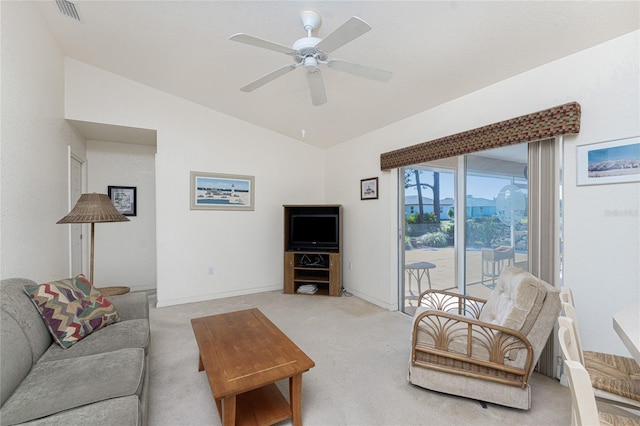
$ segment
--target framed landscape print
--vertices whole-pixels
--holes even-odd
[[[190,175],[191,185],[190,187],[191,197],[190,209],[195,210],[227,210],[250,211],[254,211],[254,190],[255,180],[253,176],[198,172],[192,171]]]
[[[578,146],[577,150],[577,185],[589,185],[634,182],[640,181],[640,137],[629,138]]]
[[[136,216],[137,212],[136,211],[137,200],[136,187],[114,186],[108,186],[108,195],[118,212],[125,216]]]

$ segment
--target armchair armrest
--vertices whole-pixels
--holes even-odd
[[[418,306],[440,311],[445,312],[454,313],[459,315],[478,319],[481,311],[486,301],[485,299],[444,291],[436,290],[427,290],[419,295]]]
[[[149,307],[146,293],[142,292],[134,292],[121,295],[111,296],[107,297],[115,307],[121,320],[142,319],[149,319]]]
[[[466,376],[474,377],[525,388],[529,379],[534,352],[531,344],[526,337],[517,331],[455,314],[429,309],[421,309],[416,312],[413,325],[411,361],[413,365]],[[526,351],[524,365],[510,365],[514,363],[507,363],[511,351]],[[461,303],[457,306],[467,306]]]

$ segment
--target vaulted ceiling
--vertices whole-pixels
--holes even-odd
[[[640,3],[636,1],[615,2],[551,1],[246,1],[74,1],[80,20],[76,20],[62,14],[54,1],[41,1],[36,4],[65,55],[135,81],[240,119],[322,148],[330,147],[526,71],[640,28]],[[293,61],[281,53],[231,41],[228,37],[240,31],[287,46],[306,35],[300,22],[300,13],[308,9],[316,11],[323,21],[314,35],[323,39],[354,15],[371,25],[372,30],[331,53],[332,57],[392,71],[394,75],[388,83],[380,83],[328,68],[321,68],[328,100],[323,106],[312,106],[304,70],[299,68],[250,93],[241,92],[239,88]]]

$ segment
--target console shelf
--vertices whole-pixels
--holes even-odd
[[[339,239],[338,249],[330,251],[316,251],[292,250],[289,246],[289,219],[292,213],[298,213],[302,211],[327,212],[339,215],[339,230],[341,231],[341,206],[337,205],[317,205],[293,206],[285,205],[284,220],[285,237],[284,242],[284,294],[309,294],[299,291],[301,286],[313,285],[318,289],[313,295],[341,296],[342,290],[341,274],[342,270],[341,253],[341,233]]]
[[[331,252],[315,252],[287,251],[284,255],[285,260],[284,271],[284,292],[288,294],[307,294],[305,293],[298,293],[299,286],[313,284],[317,286],[318,290],[314,295],[322,295],[341,296],[341,284],[340,273],[341,269],[340,254]],[[318,267],[306,266],[309,259],[315,259],[320,257],[324,259],[326,266],[316,266]]]

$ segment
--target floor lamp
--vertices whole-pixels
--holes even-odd
[[[90,258],[90,274],[89,281],[93,284],[94,268],[94,224],[106,222],[120,222],[129,221],[130,219],[120,213],[115,207],[109,198],[106,194],[91,193],[82,194],[73,209],[64,217],[57,222],[57,224],[74,224],[91,223]]]

